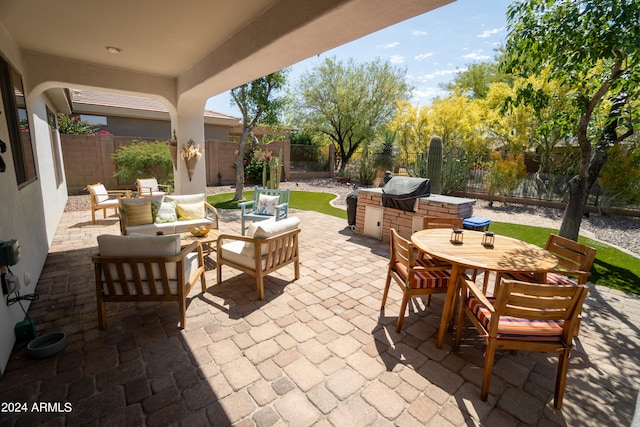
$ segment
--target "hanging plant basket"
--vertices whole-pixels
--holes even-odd
[[[187,168],[189,180],[191,181],[197,162],[200,158],[202,154],[199,149],[199,145],[196,145],[193,140],[189,140],[189,142],[182,147],[180,155],[185,161]]]
[[[178,156],[177,151],[177,145],[174,145],[170,144],[167,146],[169,151],[174,169],[175,170],[177,170],[177,160]]]
[[[189,180],[191,181],[198,159],[199,158],[193,157],[195,158],[185,159],[185,161],[187,168]]]
[[[177,150],[178,146],[177,141],[175,130],[173,132],[173,138],[168,141],[167,147],[169,151],[174,169],[175,170],[177,170],[177,161],[178,155]]]

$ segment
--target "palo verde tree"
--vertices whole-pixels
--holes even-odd
[[[295,120],[305,128],[323,134],[336,144],[340,161],[339,171],[344,172],[345,166],[357,150],[365,143],[373,140],[376,135],[380,135],[395,113],[397,101],[408,98],[409,88],[406,82],[406,71],[379,59],[364,63],[355,63],[352,59],[345,63],[335,58],[327,58],[321,65],[301,76],[295,97],[297,104],[293,114]]]
[[[231,90],[232,101],[240,109],[242,117],[242,131],[236,161],[236,189],[233,201],[242,200],[244,183],[244,152],[246,143],[252,131],[258,124],[275,125],[279,123],[279,118],[285,104],[285,96],[277,96],[286,84],[287,68],[260,78],[235,88]]]
[[[575,140],[580,149],[579,171],[570,181],[568,200],[559,234],[573,240],[577,239],[588,195],[607,159],[609,150],[633,134],[638,121],[637,101],[640,87],[640,0],[517,0],[508,7],[507,18],[509,31],[503,64],[506,72],[523,77],[542,75],[561,84],[567,90],[576,114],[556,114],[553,120],[572,124]],[[530,85],[520,90],[513,104],[523,102],[537,109],[544,108],[548,103],[549,97]]]

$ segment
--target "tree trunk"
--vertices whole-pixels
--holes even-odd
[[[563,220],[559,232],[560,236],[576,241],[580,230],[581,222],[585,207],[588,193],[587,184],[588,180],[578,175],[573,178],[570,182],[569,197],[564,213]]]
[[[559,235],[576,241],[578,237],[582,217],[585,213],[588,196],[608,158],[609,149],[627,137],[633,134],[633,130],[619,137],[616,132],[621,120],[621,111],[627,100],[627,93],[620,93],[613,101],[608,114],[607,123],[599,140],[591,153],[591,146],[587,141],[587,125],[588,121],[585,116],[581,117],[578,135],[578,139],[582,153],[579,175],[573,178],[570,183],[570,193]]]
[[[243,127],[243,131],[241,137],[238,149],[236,160],[236,174],[235,187],[236,185],[233,201],[239,201],[243,200],[244,178],[244,152],[246,143],[250,129],[247,127]]]

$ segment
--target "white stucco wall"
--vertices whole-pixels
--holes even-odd
[[[27,99],[27,106],[32,134],[38,179],[18,189],[3,103],[0,99],[0,138],[7,144],[7,152],[2,154],[6,167],[5,172],[0,174],[0,240],[18,239],[22,251],[20,261],[10,269],[19,278],[21,285],[20,291],[22,295],[36,292],[36,286],[46,259],[49,247],[62,214],[67,200],[66,184],[57,187],[52,160],[52,152],[44,99],[41,95],[32,99]],[[4,373],[7,363],[15,342],[14,328],[16,323],[25,319],[25,314],[18,303],[8,306],[6,302],[6,297],[2,295],[0,301],[0,374]],[[28,83],[21,66],[20,58],[14,53],[18,51],[8,38],[0,36],[0,53],[22,76],[25,87]],[[29,301],[21,301],[24,311],[28,310]],[[31,283],[27,286],[25,281],[29,277]]]

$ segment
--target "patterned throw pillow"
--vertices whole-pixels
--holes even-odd
[[[159,207],[155,219],[155,223],[158,224],[173,222],[177,221],[176,208],[176,202],[162,202]]]
[[[131,226],[147,224],[152,224],[153,222],[151,206],[151,201],[146,201],[141,203],[121,204],[125,211],[126,219],[127,226]]]
[[[269,215],[273,216],[276,212],[276,207],[278,204],[280,197],[276,195],[274,196],[269,196],[261,194],[259,197],[258,205],[256,209],[256,213],[263,215]]]

